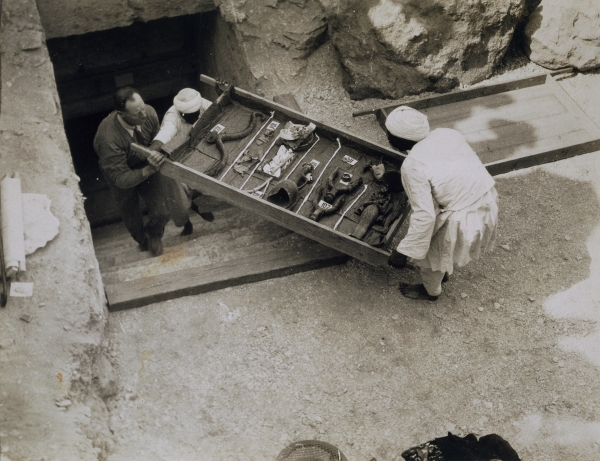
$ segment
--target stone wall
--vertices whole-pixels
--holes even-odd
[[[0,383],[2,406],[0,425],[3,459],[21,460],[30,459],[97,460],[109,451],[111,443],[106,402],[117,386],[107,343],[104,338],[107,314],[99,269],[94,253],[89,225],[84,212],[82,197],[74,171],[64,130],[52,66],[45,44],[44,34],[34,0],[3,0],[0,37],[1,53],[0,173],[19,171],[22,181],[22,192],[46,194],[51,201],[51,210],[60,222],[59,236],[27,258],[27,271],[19,275],[19,281],[33,282],[33,297],[10,297],[6,307],[0,310]]]
[[[600,3],[596,0],[583,0],[576,2],[567,2],[563,0],[543,0],[532,13],[525,28],[525,43],[527,54],[532,61],[547,68],[554,69],[570,66],[583,71],[600,67]]]
[[[48,39],[73,35],[79,35],[91,32],[127,26],[137,21],[145,22],[161,18],[202,13],[214,10],[215,6],[214,0],[176,0],[166,2],[162,0],[37,0],[40,15],[45,32]]]
[[[348,0],[329,7],[327,11],[330,38],[338,53],[340,61],[346,72],[346,88],[353,98],[378,97],[397,98],[426,91],[446,91],[461,84],[470,85],[489,77],[509,46],[516,26],[525,13],[525,0],[496,0],[485,2],[465,2],[458,0]]]

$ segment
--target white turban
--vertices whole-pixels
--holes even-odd
[[[427,116],[412,108],[407,106],[400,106],[392,111],[386,118],[385,126],[390,133],[397,137],[413,141],[420,141],[428,135],[430,130]]]
[[[199,92],[191,88],[184,88],[176,95],[173,101],[175,108],[181,113],[185,114],[189,113],[193,113],[199,111],[202,105],[202,100],[201,96]]]

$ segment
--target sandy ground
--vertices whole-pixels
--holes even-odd
[[[272,460],[289,442],[314,438],[337,445],[350,460],[399,460],[401,451],[450,431],[460,435],[498,433],[509,441],[524,460],[597,460],[600,456],[600,295],[600,158],[598,152],[496,178],[501,208],[497,251],[457,271],[436,304],[403,299],[396,288],[398,280],[416,280],[414,272],[370,267],[354,260],[344,265],[110,314],[109,333],[121,383],[120,393],[108,402],[115,442],[109,460]],[[390,103],[374,100],[351,102],[342,88],[339,68],[332,65],[332,49],[325,44],[309,60],[304,83],[295,95],[306,113],[376,141],[385,142],[373,117],[351,119],[351,111]],[[588,73],[561,80],[561,84],[592,118],[600,125],[600,73]],[[518,62],[490,82],[542,72],[539,68]]]

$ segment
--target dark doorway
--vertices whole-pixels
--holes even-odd
[[[112,96],[117,89],[124,86],[133,86],[139,89],[145,101],[156,109],[160,119],[171,105],[174,95],[185,86],[199,89],[198,74],[206,71],[203,64],[207,62],[203,45],[211,36],[216,13],[203,14],[162,19],[145,23],[135,23],[128,27],[48,40],[47,46],[54,65],[56,81],[68,140],[76,173],[80,178],[80,187],[86,198],[85,207],[91,226],[103,225],[120,219],[106,185],[100,173],[97,158],[92,146],[93,138],[99,123],[112,111]]]

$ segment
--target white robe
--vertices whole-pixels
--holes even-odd
[[[154,139],[160,141],[164,144],[168,143],[177,133],[178,131],[183,125],[185,121],[174,105],[168,109],[163,118],[160,129]],[[202,101],[200,111],[200,116],[212,104],[209,100],[202,98]]]
[[[401,173],[403,185],[408,196],[412,211],[408,232],[397,248],[399,252],[413,259],[414,265],[452,274],[454,263],[462,266],[494,246],[498,211],[495,182],[460,132],[452,129],[439,128],[430,132],[427,137],[415,145],[402,165]]]

